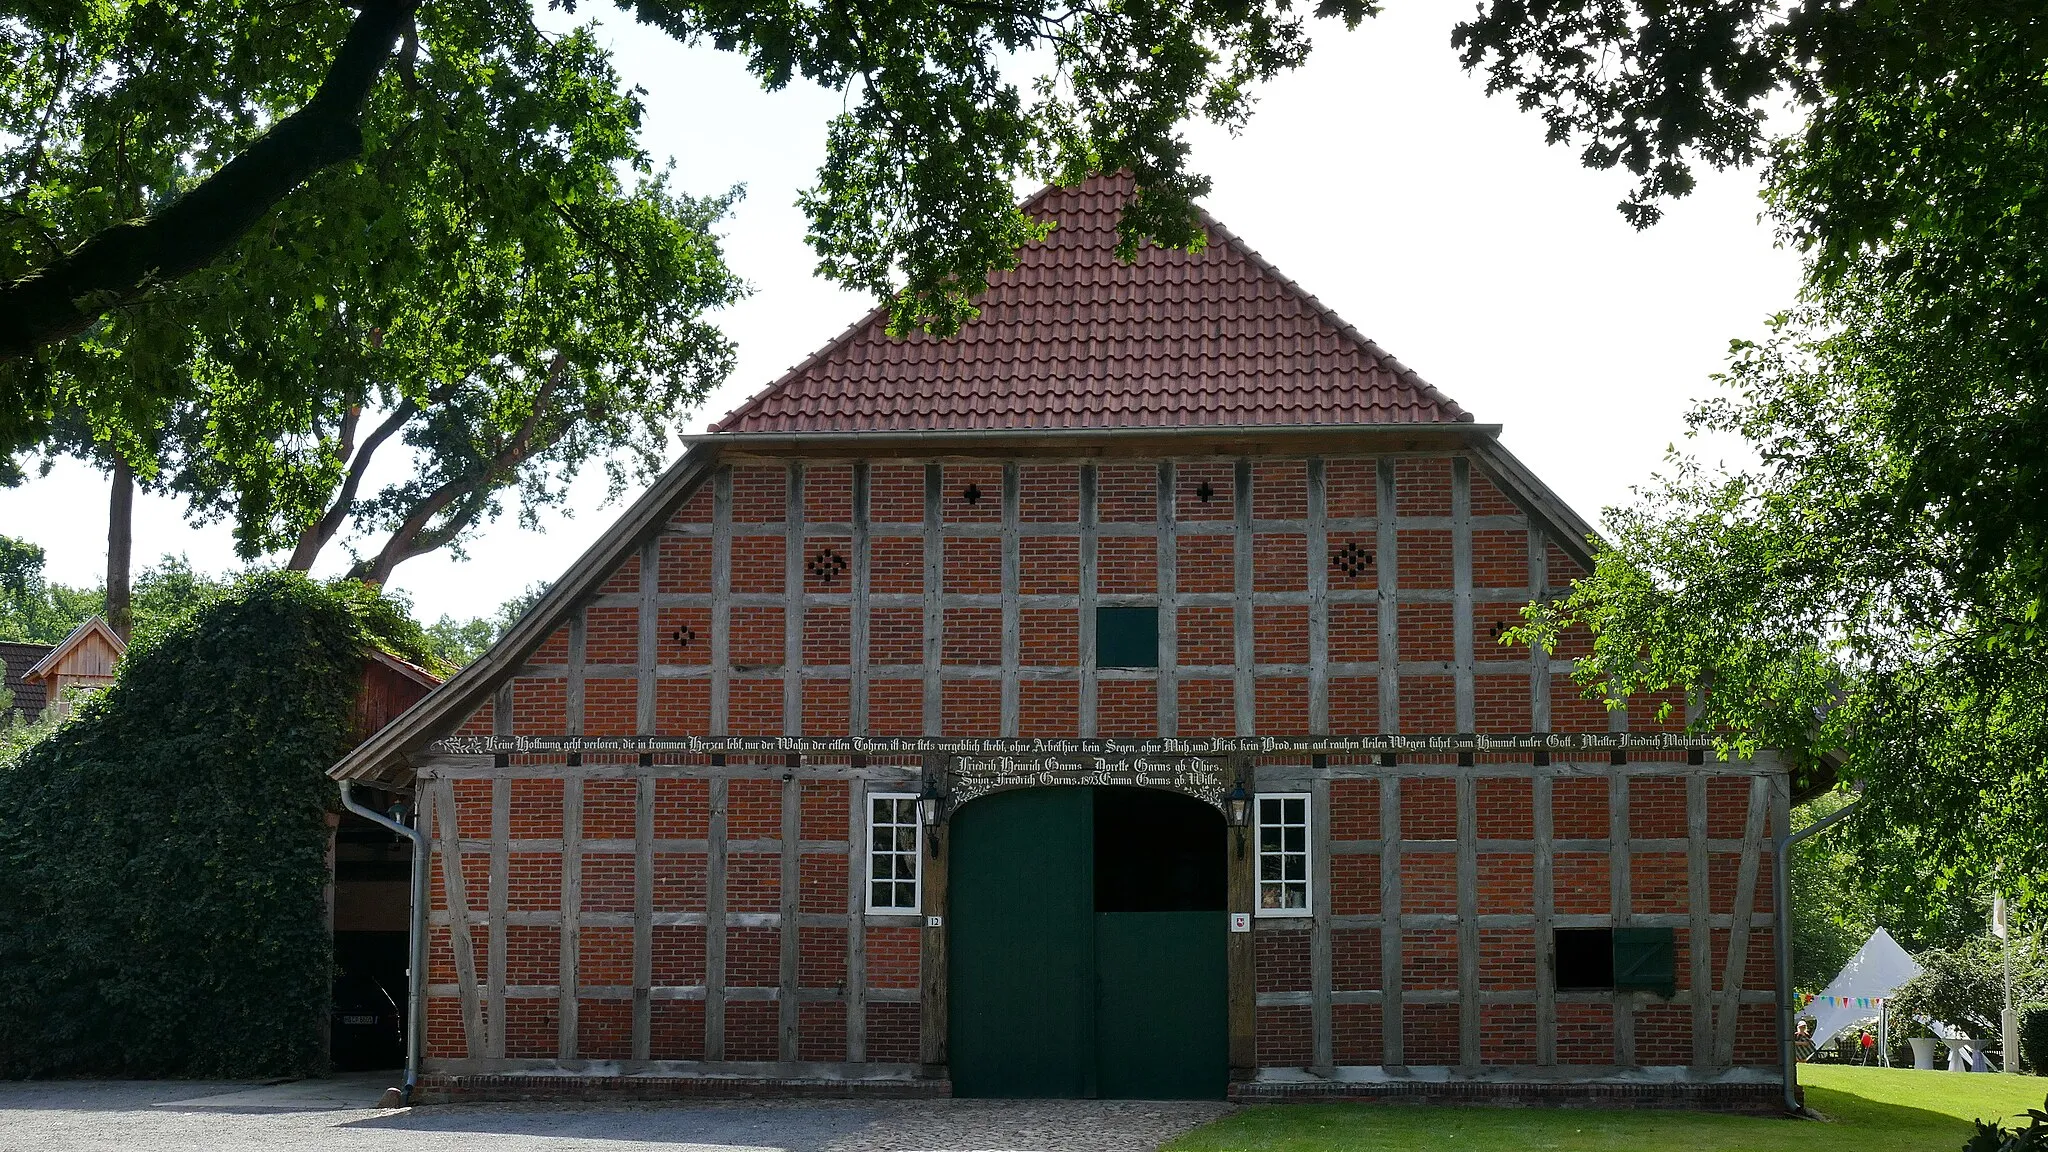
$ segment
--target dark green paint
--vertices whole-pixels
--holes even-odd
[[[1667,927],[1628,927],[1613,929],[1613,987],[1618,991],[1647,991],[1668,998],[1676,993],[1675,931]]]
[[[1095,913],[1095,835],[1097,788],[1029,789],[990,796],[963,807],[951,821],[949,1051],[954,1093],[963,1097],[1146,1098],[1221,1098],[1228,1083],[1226,912],[1207,911]]]
[[[1097,666],[1104,668],[1155,668],[1159,666],[1158,647],[1158,610],[1152,607],[1110,606],[1096,608],[1097,642]]]
[[[1094,1096],[1093,831],[1092,789],[1073,787],[1000,793],[964,806],[953,818],[950,883],[950,1064],[956,1096],[1084,1098]]]
[[[1217,1099],[1224,1096],[1228,1079],[1226,912],[1139,912],[1096,915],[1095,943],[1098,978],[1096,1057],[1099,1095],[1105,1098],[1153,1099]]]

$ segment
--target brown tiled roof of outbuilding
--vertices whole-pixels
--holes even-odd
[[[951,338],[887,336],[885,311],[878,309],[711,428],[713,432],[755,433],[1347,424],[1433,424],[1472,421],[1468,413],[1272,267],[1221,224],[1203,214],[1209,245],[1197,254],[1145,246],[1129,266],[1116,260],[1117,220],[1133,182],[1123,176],[1093,178],[1073,188],[1049,188],[1024,204],[1027,213],[1058,222],[1049,239],[1021,250],[1017,269],[993,274],[979,314]]]

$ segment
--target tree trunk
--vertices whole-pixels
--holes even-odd
[[[113,467],[109,511],[105,612],[108,624],[124,643],[130,641],[132,630],[131,566],[133,513],[135,484],[133,471],[125,461],[117,458]]]

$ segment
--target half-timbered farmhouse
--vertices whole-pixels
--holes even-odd
[[[952,339],[890,339],[872,314],[703,435],[498,645],[336,766],[336,777],[413,795],[433,850],[424,1089],[442,1095],[747,1089],[1120,1097],[1410,1094],[1765,1104],[1778,1098],[1768,841],[1786,822],[1788,781],[1774,758],[1724,762],[1643,703],[1612,712],[1571,681],[1571,647],[1549,654],[1498,642],[1527,602],[1557,595],[1588,563],[1588,528],[1469,414],[1209,220],[1207,249],[1115,260],[1115,220],[1128,183],[1099,178],[1029,202],[1059,227],[992,282],[979,317]],[[559,575],[536,547],[533,577]]]

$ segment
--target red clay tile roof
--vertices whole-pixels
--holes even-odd
[[[920,334],[898,341],[886,335],[886,313],[878,309],[718,423],[712,432],[878,431],[1468,422],[1471,415],[1370,341],[1204,214],[1210,244],[1196,255],[1146,246],[1130,266],[1115,259],[1116,223],[1131,184],[1129,177],[1095,177],[1074,188],[1049,188],[1024,204],[1028,213],[1059,222],[1049,239],[1020,251],[1018,268],[994,274],[977,318],[943,341]]]

